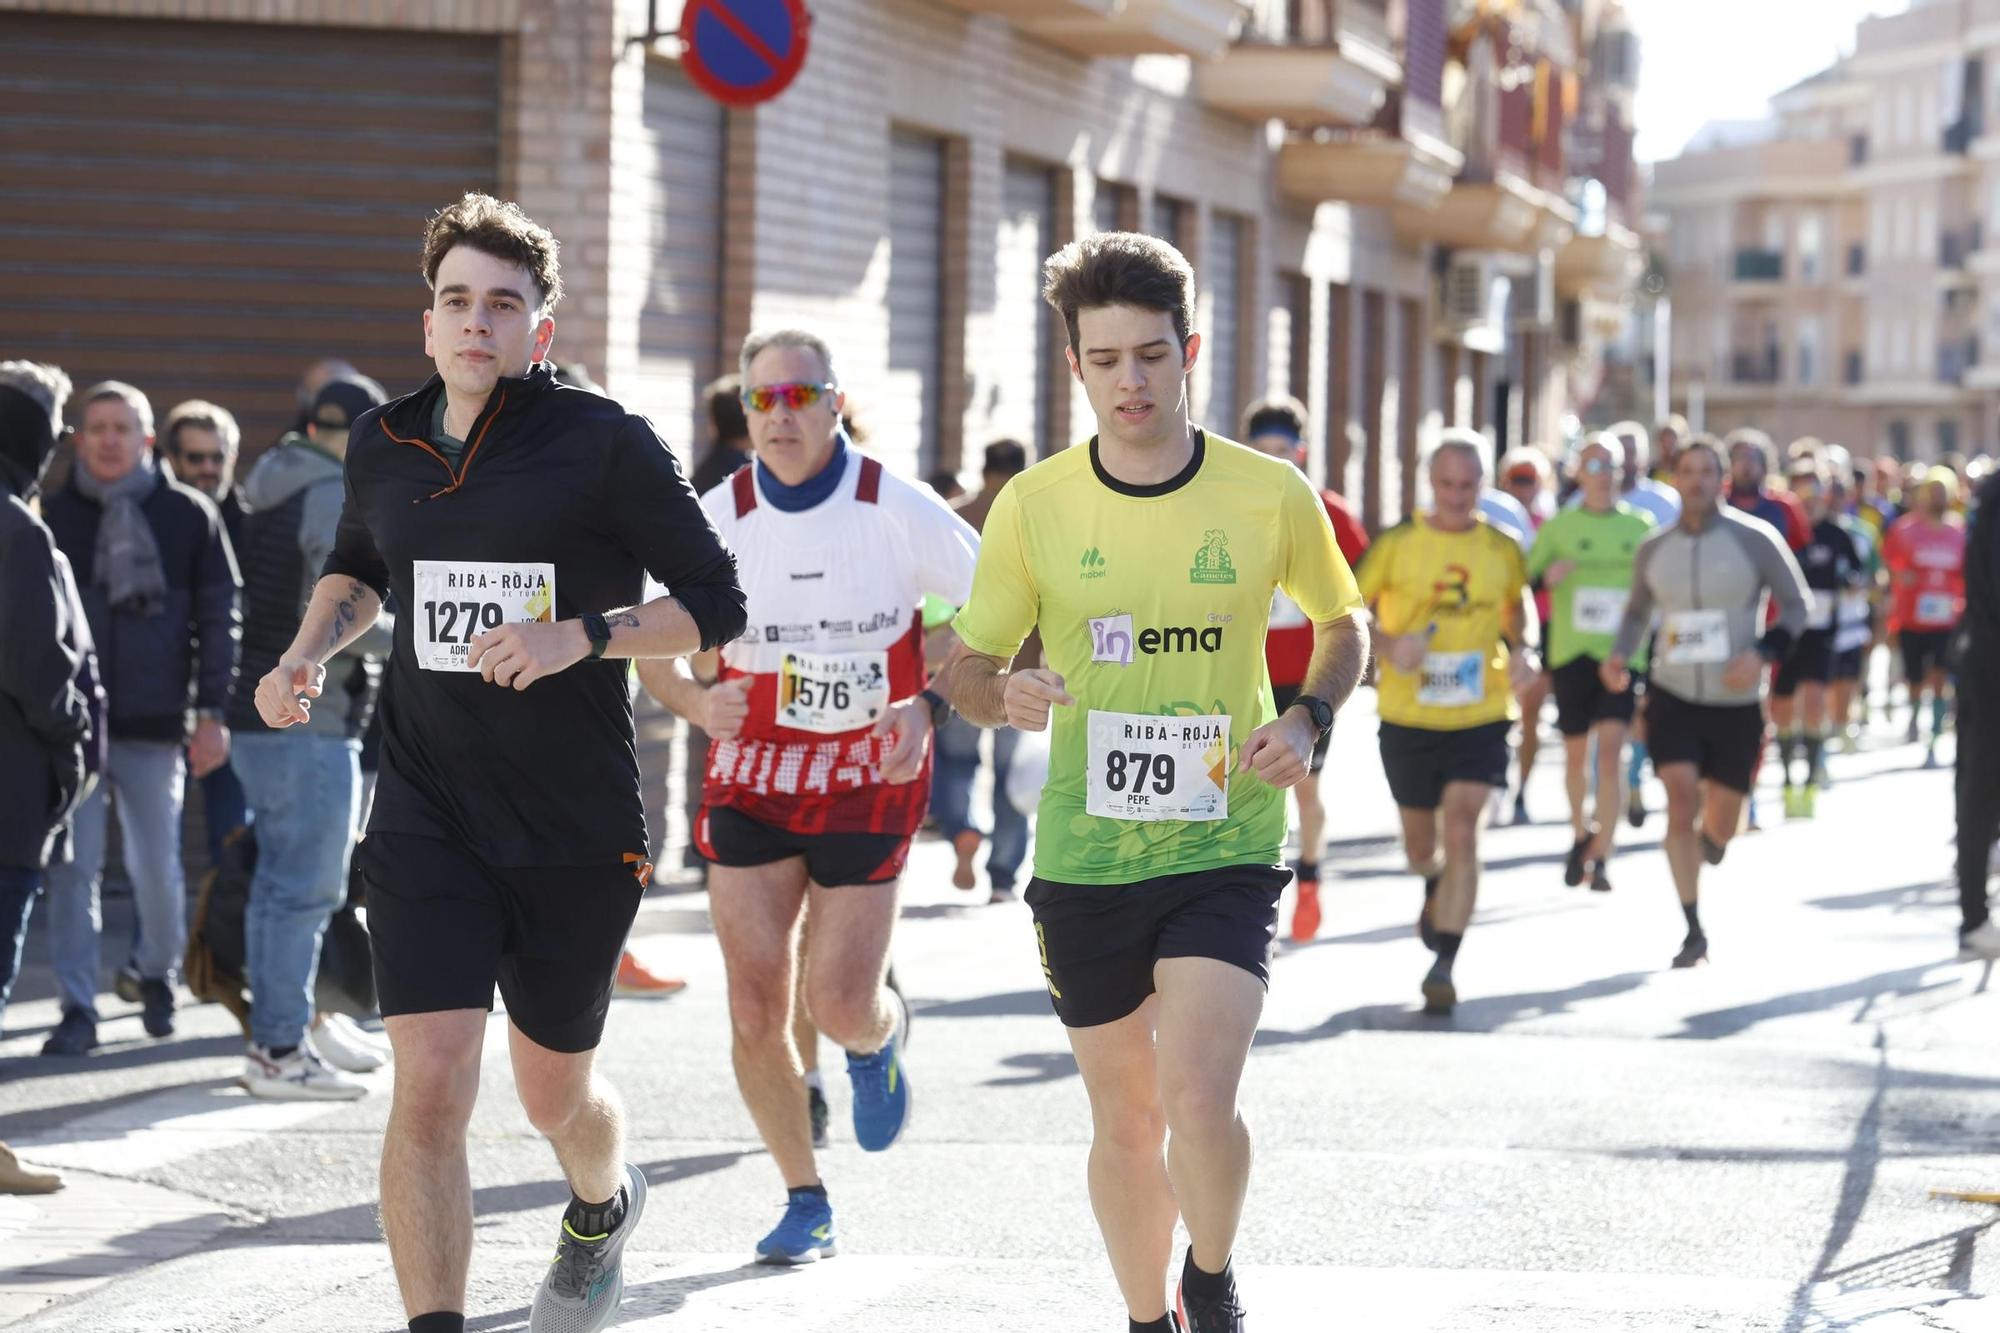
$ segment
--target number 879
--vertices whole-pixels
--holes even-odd
[[[1150,780],[1154,793],[1161,795],[1171,794],[1175,784],[1175,771],[1171,756],[1161,753],[1114,751],[1106,755],[1106,785],[1113,792],[1123,792],[1129,783],[1133,792],[1139,793]]]

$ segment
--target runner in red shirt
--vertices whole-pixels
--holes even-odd
[[[1929,691],[1932,723],[1924,767],[1936,767],[1936,743],[1947,721],[1948,645],[1964,609],[1964,523],[1951,509],[1958,492],[1957,475],[1947,466],[1930,469],[1918,491],[1914,508],[1891,525],[1884,540],[1883,559],[1890,573],[1891,598],[1889,632],[1899,641],[1912,711],[1906,739],[1913,744],[1918,738],[1922,693]]]
[[[1296,943],[1312,940],[1322,919],[1318,893],[1318,864],[1323,838],[1325,811],[1319,788],[1319,775],[1330,745],[1330,732],[1321,735],[1313,750],[1306,776],[1294,788],[1299,814],[1300,852],[1296,865],[1297,891],[1290,936]],[[1314,631],[1311,620],[1280,590],[1275,596],[1266,641],[1266,659],[1278,715],[1282,715],[1299,695],[1312,652]],[[1291,397],[1273,397],[1252,405],[1244,414],[1242,434],[1247,445],[1269,455],[1284,458],[1306,471],[1308,416],[1304,406]],[[1320,496],[1340,550],[1350,567],[1357,567],[1369,541],[1365,530],[1345,500],[1336,491],[1321,489]]]

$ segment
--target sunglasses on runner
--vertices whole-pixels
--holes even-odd
[[[1538,473],[1532,470],[1522,470],[1508,473],[1505,479],[1505,483],[1510,486],[1534,485],[1539,484],[1540,478]]]
[[[1580,471],[1586,474],[1595,475],[1611,472],[1611,465],[1609,461],[1603,458],[1594,457],[1583,462],[1580,467]]]
[[[822,396],[836,392],[838,387],[831,383],[815,383],[794,382],[769,385],[748,386],[739,393],[742,404],[750,411],[763,414],[773,411],[780,402],[793,411],[799,411],[819,401]]]

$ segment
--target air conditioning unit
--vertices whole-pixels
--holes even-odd
[[[1440,275],[1440,318],[1447,327],[1457,330],[1491,327],[1499,324],[1506,304],[1507,283],[1492,255],[1481,252],[1453,252],[1447,260]]]

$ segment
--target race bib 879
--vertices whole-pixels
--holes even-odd
[[[425,670],[474,671],[470,645],[475,637],[509,623],[548,623],[554,621],[555,575],[554,564],[529,562],[418,561],[414,562],[413,642],[418,665]]]

